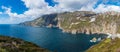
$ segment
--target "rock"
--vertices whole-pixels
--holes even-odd
[[[97,38],[94,37],[91,41],[90,39],[90,42],[97,42]]]
[[[98,38],[97,41],[101,41],[101,38]]]
[[[53,27],[52,23],[51,25],[50,23],[47,27],[49,28]]]
[[[90,11],[76,11],[74,12],[68,12],[62,13],[50,14],[44,15],[39,18],[36,19],[32,21],[24,22],[26,23],[20,23],[23,25],[38,26],[36,27],[46,26],[44,27],[48,26],[46,27],[56,26],[63,30],[64,32],[73,33],[71,34],[81,33],[85,33],[83,32],[86,28],[86,34],[90,34],[90,32],[92,33],[96,33],[100,34],[101,33],[103,34],[110,33],[114,35],[116,34],[120,34],[120,13],[116,12],[109,12],[101,13],[97,13]]]
[[[72,30],[71,34],[72,33],[73,34],[77,34],[77,30]]]

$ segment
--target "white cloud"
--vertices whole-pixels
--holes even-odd
[[[5,12],[0,12],[0,14],[6,14],[10,17],[5,19],[0,19],[0,23],[4,23],[2,22],[7,23],[11,23],[11,22],[15,23],[19,23],[25,21],[34,19],[44,14],[50,12],[46,10],[51,9],[51,7],[49,7],[47,3],[43,0],[35,0],[37,1],[31,0],[22,0],[25,4],[26,7],[30,9],[29,10],[24,12],[23,14],[18,14],[14,12],[14,13],[10,11],[12,11],[11,7],[1,6],[1,7],[4,11]],[[53,10],[49,11],[52,12],[52,11]],[[46,11],[47,11],[47,12],[46,13]]]
[[[1,11],[0,14],[3,14]]]
[[[26,7],[30,9],[29,10],[24,12],[24,14],[25,16],[33,18],[33,19],[45,14],[53,13],[57,11],[55,8],[56,7],[48,6],[48,3],[43,0],[22,0],[25,4]]]
[[[86,8],[87,6],[87,8],[91,9],[93,6],[97,1],[98,0],[94,0],[94,2],[89,0],[83,0],[85,1],[81,0],[55,0],[53,1],[60,3],[54,6],[55,7],[49,6],[48,7],[48,3],[43,0],[22,0],[25,4],[26,7],[30,9],[29,10],[24,12],[24,15],[28,17],[36,18],[42,15],[51,13],[55,13],[68,11],[72,11],[81,10],[82,7]],[[86,7],[84,7],[85,5]]]
[[[48,4],[43,0],[22,0],[25,4],[27,8],[42,8],[47,6]]]
[[[53,1],[60,3],[57,5],[55,5],[59,8],[63,10],[61,11],[71,11],[82,10],[84,9],[87,8],[89,8],[85,10],[89,10],[94,7],[92,6],[98,1],[96,0],[93,1],[89,0],[55,0]],[[82,8],[83,8],[83,9],[80,9]]]
[[[96,12],[102,12],[113,11],[120,12],[120,6],[112,5],[107,5],[102,4],[98,5],[99,6],[95,9],[93,10]]]
[[[99,12],[114,11],[119,11],[120,13],[120,6],[110,5],[106,5],[102,4],[98,5],[99,6],[95,9],[93,8],[95,4],[96,4],[98,0],[90,1],[92,0],[53,0],[54,2],[58,2],[58,4],[57,4],[53,7],[48,5],[48,3],[43,0],[21,0],[25,3],[23,4],[29,9],[22,14],[19,14],[11,12],[12,11],[11,7],[7,7],[3,6],[2,7],[3,10],[4,8],[5,12],[0,12],[0,14],[4,14],[2,13],[8,14],[10,18],[9,17],[8,22],[6,19],[5,21],[9,23],[10,20],[10,23],[13,23],[11,22],[15,23],[19,23],[25,21],[34,19],[41,16],[42,15],[51,13],[55,13],[69,11],[84,11],[82,10],[91,11]],[[2,22],[1,19],[0,22]],[[17,22],[14,22],[15,21]]]
[[[0,18],[0,23],[19,23],[24,21],[28,19],[26,18],[29,17],[23,14],[12,13],[11,10],[11,8],[9,7],[2,6],[1,8],[5,11],[1,13],[4,14],[5,14],[9,16],[9,18],[1,19]]]

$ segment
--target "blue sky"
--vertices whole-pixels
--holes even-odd
[[[100,12],[111,11],[115,11],[119,12],[120,10],[120,0],[93,0],[95,1],[87,0],[0,0],[0,24],[13,24],[20,23],[26,21],[32,20],[45,14],[56,13],[68,11],[79,11],[83,10],[88,11]]]
[[[14,12],[18,12],[16,13],[21,14],[25,11],[29,9],[27,8],[26,7],[24,4],[25,3],[20,0],[0,0],[0,6],[12,7],[11,8],[13,13]],[[49,3],[49,6],[55,6],[56,3],[51,0],[46,0],[44,1]],[[2,10],[0,7],[0,11],[3,11],[5,10]]]
[[[24,4],[21,0],[0,0],[0,6],[2,6],[11,7],[12,11],[13,12],[17,12],[19,15],[19,13],[23,13],[24,11],[28,10]],[[5,10],[2,10],[0,7],[0,11],[3,11]]]

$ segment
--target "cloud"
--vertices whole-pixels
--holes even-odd
[[[40,0],[35,0],[37,1],[31,0],[23,0],[23,2],[24,2],[26,7],[30,9],[26,11],[22,14],[18,14],[14,12],[15,13],[11,12],[13,10],[11,8],[13,7],[8,7],[4,6],[0,7],[5,11],[3,13],[8,15],[9,17],[9,19],[7,19],[8,21],[7,20],[8,24],[10,20],[10,23],[12,21],[14,23],[18,23],[31,20],[35,19],[41,16],[42,15],[56,12],[55,8],[51,6],[48,6],[48,3],[47,3],[43,0],[44,1]],[[4,21],[6,22],[5,18],[4,20],[2,18],[0,21]],[[14,22],[15,21],[17,22]]]
[[[103,3],[106,3],[110,1],[108,0],[103,0],[102,2],[102,4],[96,5],[98,6],[95,8],[94,7],[97,3],[99,0],[93,0],[95,1],[87,0],[53,0],[53,2],[55,2],[59,3],[54,6],[49,6],[48,3],[43,0],[21,0],[25,3],[23,4],[29,9],[22,14],[18,14],[14,12],[14,13],[10,11],[12,11],[11,7],[2,6],[2,8],[4,11],[5,12],[0,12],[0,14],[7,14],[9,17],[9,19],[5,20],[0,20],[0,22],[5,21],[5,23],[10,23],[8,22],[13,23],[18,23],[31,20],[35,19],[41,16],[41,15],[53,13],[58,13],[68,11],[72,11],[70,12],[77,11],[84,11],[82,10],[87,11],[101,12],[112,11],[116,11],[120,12],[120,6],[113,5],[109,5],[103,4]],[[120,3],[119,1],[118,4]]]
[[[112,5],[107,5],[102,4],[98,5],[98,6],[95,10],[94,8],[94,12],[99,12],[97,13],[102,12],[113,11],[120,12],[120,6]]]
[[[3,6],[1,8],[5,11],[3,12],[2,13],[3,16],[4,14],[8,15],[8,18],[2,19],[0,19],[0,23],[4,22],[5,23],[19,23],[25,21],[26,21],[28,16],[27,16],[23,14],[19,14],[11,12],[11,7],[7,7]]]
[[[27,8],[29,8],[29,10],[24,12],[24,14],[22,15],[29,17],[30,19],[30,16],[33,20],[34,19],[42,15],[47,14],[54,13],[58,13],[68,11],[72,11],[83,10],[80,8],[87,8],[85,7],[90,8],[87,10],[93,9],[93,5],[98,1],[96,0],[93,1],[95,2],[88,0],[83,0],[85,1],[81,0],[54,0],[52,1],[59,3],[57,4],[53,7],[48,5],[48,3],[43,0],[35,0],[37,1],[31,0],[22,0]]]
[[[35,8],[40,8],[40,9],[45,7],[49,5],[43,0],[22,0],[25,4],[27,8],[32,8],[30,9]]]
[[[86,8],[90,8],[85,10],[89,10],[89,9],[93,8],[94,4],[98,1],[96,0],[93,1],[89,0],[54,0],[54,1],[59,3],[60,4],[56,5],[58,9],[59,8],[63,10],[61,11],[70,11],[83,10],[83,7],[85,9]],[[81,8],[82,8],[82,9],[81,10]]]
[[[0,14],[3,14],[1,11]]]
[[[42,15],[56,12],[56,9],[53,7],[48,5],[48,3],[43,0],[34,0],[36,1],[32,0],[22,0],[27,8],[29,8],[29,10],[24,12],[24,15],[32,18],[36,18]]]

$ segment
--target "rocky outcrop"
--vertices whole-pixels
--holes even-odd
[[[54,27],[52,26],[57,27],[58,27],[64,31],[62,32],[66,32],[74,34],[79,33],[93,34],[96,33],[102,33],[107,34],[105,33],[115,34],[119,34],[120,32],[120,13],[111,11],[111,12],[100,13],[96,13],[89,11],[78,11],[74,12],[67,12],[56,14],[58,13],[54,14],[45,15],[39,18],[29,22],[22,23],[20,24],[35,26],[40,26],[38,27],[43,26]]]

